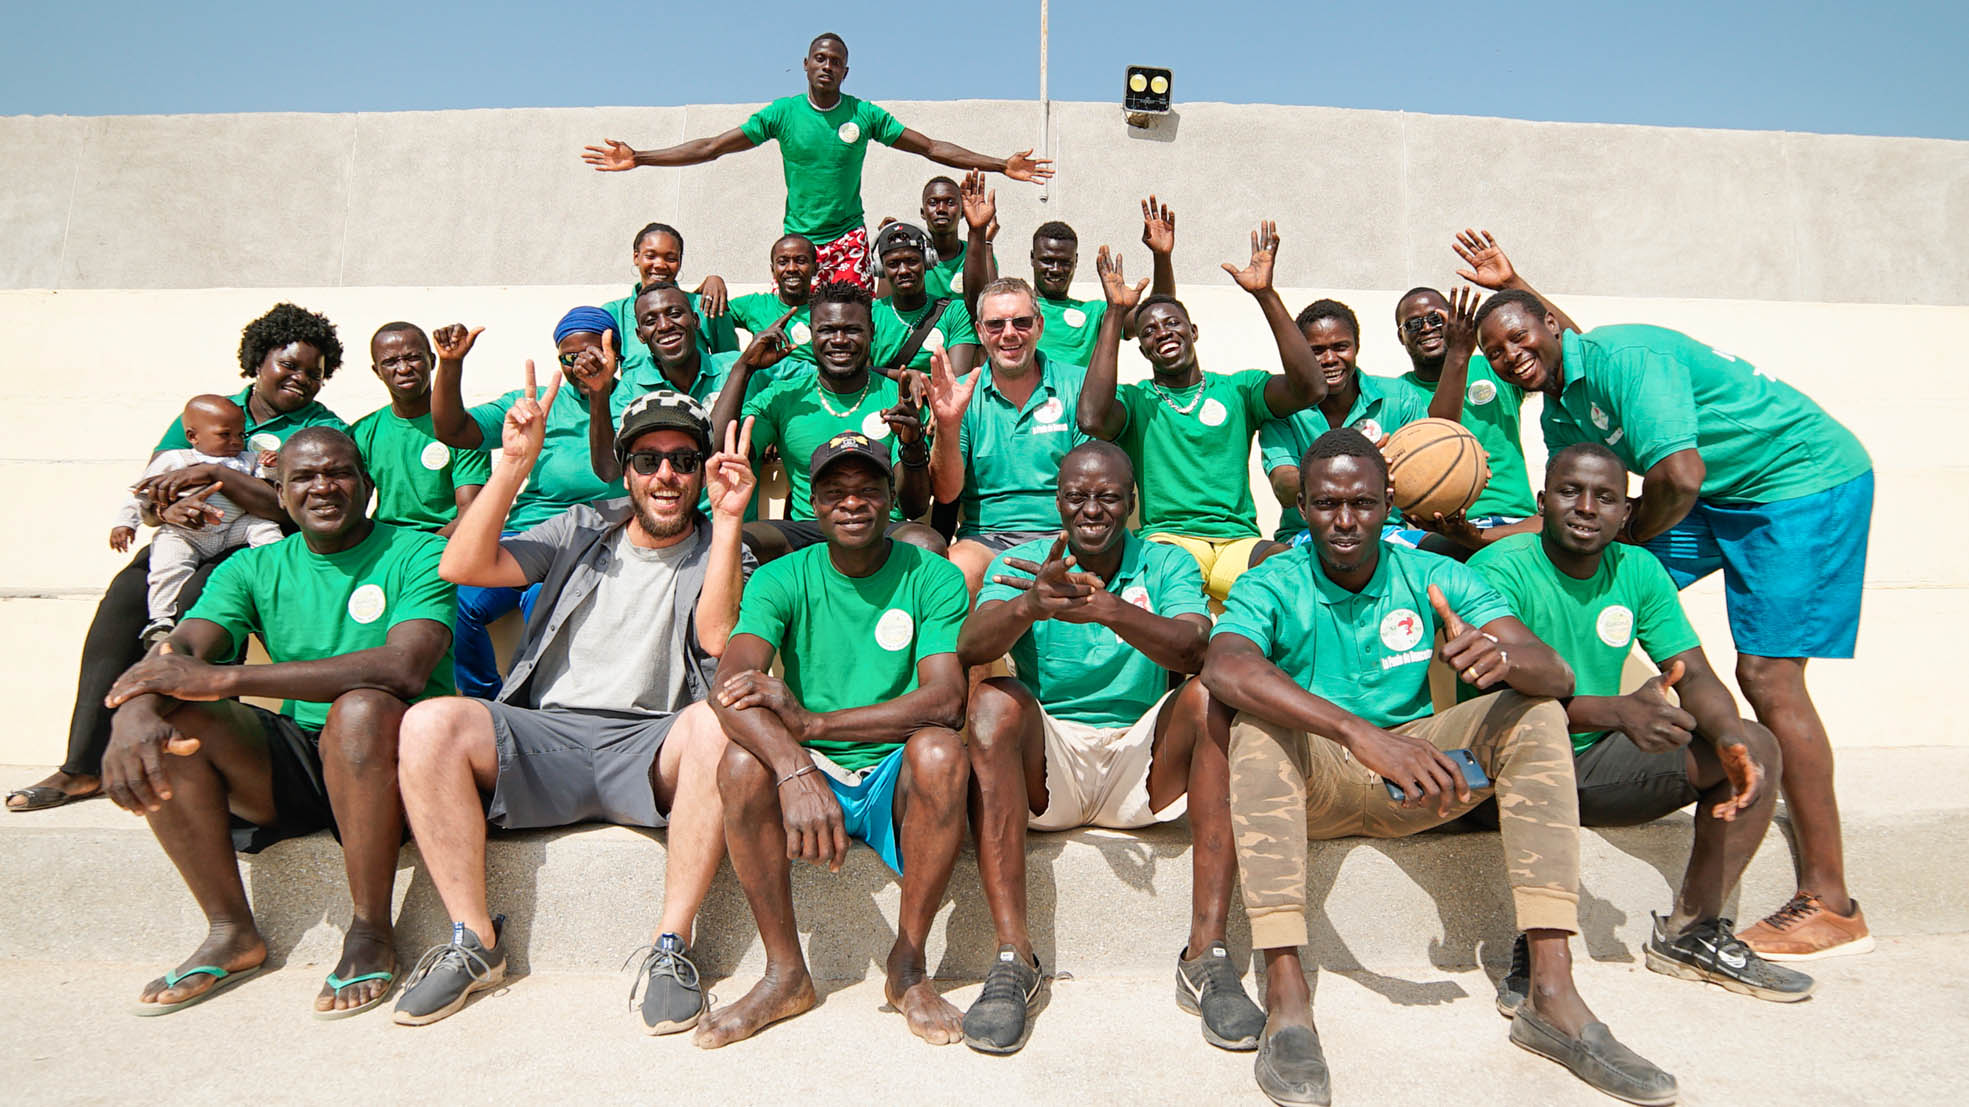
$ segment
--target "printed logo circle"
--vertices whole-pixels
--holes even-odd
[[[1597,403],[1589,404],[1589,416],[1593,424],[1601,431],[1606,431],[1610,425],[1610,418],[1606,412],[1599,407]]]
[[[964,274],[960,271],[952,274],[950,281],[950,288],[951,292],[960,296],[964,293]]]
[[[1078,308],[1067,308],[1062,311],[1061,316],[1062,321],[1067,325],[1074,328],[1080,328],[1084,326],[1087,318],[1085,312]]]
[[[1214,427],[1223,425],[1227,421],[1228,413],[1226,407],[1218,400],[1214,398],[1208,398],[1201,407],[1197,418],[1206,426]]]
[[[1599,637],[1606,645],[1616,648],[1627,648],[1633,643],[1634,615],[1629,608],[1616,604],[1601,610],[1596,621],[1596,631]]]
[[[1148,592],[1143,585],[1132,585],[1122,591],[1121,597],[1124,601],[1145,611],[1153,612]]]
[[[1492,402],[1498,393],[1494,382],[1487,380],[1478,380],[1470,383],[1466,391],[1466,395],[1468,402],[1474,405],[1483,405]]]
[[[371,583],[360,586],[351,593],[347,605],[347,610],[351,619],[360,624],[369,624],[381,617],[386,607],[385,593],[379,585]]]
[[[811,341],[811,331],[805,322],[795,320],[792,324],[788,333],[795,345],[805,345]]]
[[[261,451],[277,451],[282,447],[282,442],[276,435],[264,432],[252,435],[247,442],[253,449]]]
[[[1383,434],[1383,430],[1377,421],[1371,418],[1361,420],[1355,424],[1355,428],[1372,443],[1378,443]]]
[[[882,411],[872,411],[865,416],[861,424],[862,433],[872,440],[880,440],[886,438],[890,432],[889,424],[884,420]]]
[[[1391,651],[1402,652],[1412,649],[1420,642],[1424,634],[1424,623],[1415,611],[1401,607],[1391,612],[1381,622],[1379,632],[1384,645]]]
[[[449,448],[441,442],[434,441],[427,444],[420,453],[420,462],[427,470],[436,471],[441,470],[451,461],[451,454]]]
[[[851,120],[842,124],[837,131],[837,135],[842,142],[852,144],[858,140],[861,133],[858,124]]]
[[[877,623],[874,636],[877,644],[887,651],[896,652],[905,648],[911,643],[913,636],[913,621],[909,613],[900,609],[891,608],[883,613]]]
[[[1050,397],[1036,408],[1034,414],[1037,421],[1044,424],[1058,424],[1064,416],[1064,404],[1058,397]]]
[[[940,327],[935,327],[928,334],[923,345],[923,349],[934,351],[946,349],[946,341],[944,333]]]

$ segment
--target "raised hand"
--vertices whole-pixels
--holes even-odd
[[[755,335],[739,359],[751,370],[762,370],[770,368],[790,355],[793,345],[785,330],[789,321],[800,309],[802,305],[797,305],[787,310],[774,324]]]
[[[441,361],[462,361],[471,350],[476,340],[485,328],[480,327],[467,330],[464,324],[454,323],[438,327],[431,336],[435,351]]]
[[[582,160],[598,171],[623,171],[635,168],[635,150],[626,144],[614,139],[604,139],[604,146],[585,146]]]
[[[1456,235],[1452,248],[1469,268],[1459,268],[1456,272],[1460,278],[1489,290],[1496,291],[1513,285],[1517,279],[1514,268],[1490,232],[1466,229]]]
[[[1471,627],[1452,610],[1439,587],[1432,584],[1427,589],[1430,602],[1443,628],[1447,640],[1440,651],[1443,661],[1467,684],[1480,689],[1503,681],[1510,671],[1508,653],[1493,636]]]
[[[1680,660],[1673,660],[1664,672],[1646,681],[1639,689],[1621,698],[1621,729],[1643,752],[1658,753],[1684,747],[1690,742],[1697,725],[1694,716],[1668,700],[1667,691],[1683,678],[1686,668]]]
[[[1112,253],[1107,245],[1101,245],[1096,256],[1096,270],[1102,283],[1104,293],[1110,309],[1125,313],[1130,312],[1136,307],[1150,282],[1146,277],[1131,287],[1125,278],[1121,256]]]
[[[725,314],[728,306],[728,291],[726,283],[721,276],[713,274],[705,277],[698,288],[699,306],[706,318],[719,318]]]
[[[1033,152],[1031,148],[1014,153],[1005,160],[1004,174],[1013,180],[1030,181],[1049,179],[1053,174],[1052,160],[1045,158],[1031,158]]]
[[[744,418],[742,430],[736,420],[726,425],[723,449],[711,456],[706,463],[706,482],[707,494],[713,515],[741,520],[756,488],[756,478],[749,460],[754,417]]]
[[[1021,599],[1027,612],[1035,621],[1059,617],[1087,603],[1091,590],[1083,574],[1072,573],[1076,558],[1065,553],[1067,542],[1064,531],[1054,542],[1042,563],[1036,564],[1023,558],[1006,558],[1005,565],[1033,575],[1030,579],[995,573],[992,582],[1020,590],[1025,593]]]
[[[928,405],[939,434],[956,433],[975,391],[978,382],[984,371],[980,368],[960,383],[944,349],[932,350],[928,397]]]
[[[585,348],[576,358],[569,371],[577,388],[594,404],[602,404],[613,390],[618,359],[614,341],[614,331],[603,331],[601,348]]]
[[[530,466],[539,456],[544,444],[544,437],[548,416],[559,392],[558,386],[550,390],[544,403],[539,400],[534,362],[529,358],[525,363],[525,376],[522,394],[507,412],[502,425],[501,457],[505,464]]]
[[[1172,253],[1175,243],[1175,215],[1172,207],[1162,203],[1153,194],[1141,202],[1144,224],[1142,241],[1154,254],[1167,255]]]
[[[917,391],[917,386],[909,386],[899,390],[902,392],[896,405],[882,412],[882,417],[902,445],[913,445],[923,439],[924,427],[920,411],[920,403],[911,395]]]
[[[1474,353],[1477,341],[1476,310],[1478,306],[1479,298],[1475,290],[1467,286],[1461,286],[1450,293],[1450,313],[1445,324],[1446,358],[1460,358],[1466,361]]]
[[[996,220],[995,190],[986,189],[984,173],[974,170],[967,174],[960,187],[963,214],[968,226],[973,229],[988,229]]]
[[[1229,262],[1222,263],[1222,267],[1242,289],[1255,294],[1272,288],[1274,264],[1279,241],[1275,221],[1265,220],[1251,234],[1251,256],[1249,264],[1242,271]]]

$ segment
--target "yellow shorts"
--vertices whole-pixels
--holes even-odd
[[[1220,540],[1164,533],[1143,535],[1146,540],[1176,546],[1191,554],[1198,563],[1204,577],[1206,592],[1220,603],[1225,600],[1234,581],[1248,568],[1253,551],[1267,540],[1258,536]]]

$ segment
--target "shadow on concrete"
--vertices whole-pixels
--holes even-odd
[[[1147,121],[1146,126],[1136,126],[1123,119],[1122,128],[1125,135],[1129,140],[1163,143],[1173,143],[1177,138],[1182,113],[1172,109],[1167,114],[1142,116]]]

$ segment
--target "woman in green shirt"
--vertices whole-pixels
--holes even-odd
[[[681,232],[667,224],[653,221],[639,231],[632,241],[632,263],[638,278],[627,296],[602,305],[614,321],[625,347],[619,352],[625,368],[635,362],[652,360],[650,352],[636,335],[635,301],[646,287],[676,283],[683,264],[684,242]],[[687,293],[698,322],[699,348],[708,353],[737,352],[739,348],[731,314],[727,310],[727,288],[721,276],[707,275],[696,290]]]

